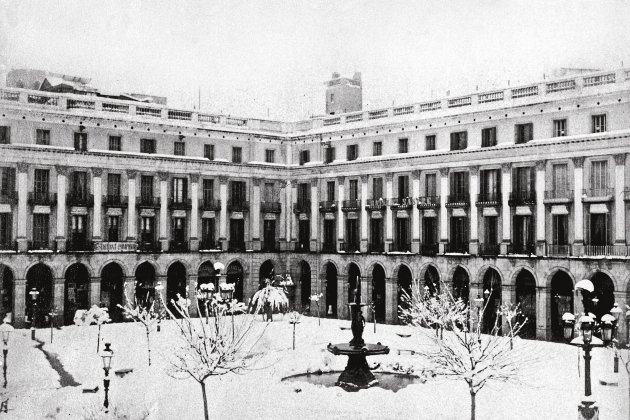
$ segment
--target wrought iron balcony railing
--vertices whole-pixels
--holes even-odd
[[[28,194],[28,202],[30,206],[37,205],[42,205],[55,206],[57,203],[57,193],[39,192],[32,192]]]
[[[360,209],[360,200],[355,199],[353,200],[344,200],[342,203],[342,211],[359,211]]]
[[[529,191],[521,191],[511,192],[508,203],[510,206],[514,206],[535,205],[536,203],[536,192],[533,190]]]
[[[322,212],[336,212],[337,210],[337,202],[335,201],[320,201],[319,206],[319,210]]]
[[[186,198],[180,199],[176,199],[172,197],[170,198],[169,199],[169,208],[175,210],[190,210],[192,207],[191,199]]]
[[[16,204],[18,200],[18,196],[17,191],[10,190],[8,191],[1,191],[0,194],[0,204]]]
[[[203,198],[199,200],[199,206],[201,211],[220,211],[221,209],[221,201],[219,200],[209,199],[211,198],[203,199]]]
[[[137,197],[136,202],[137,206],[140,208],[158,208],[161,206],[160,201],[160,197],[148,196],[144,196],[142,195]]]
[[[294,205],[293,209],[294,213],[310,213],[311,211],[311,201],[309,200],[298,200]]]
[[[583,190],[583,199],[600,199],[603,201],[607,201],[611,200],[614,196],[614,188],[588,188]]]
[[[572,254],[572,247],[571,245],[567,245],[549,244],[547,247],[547,251],[548,255],[555,256],[571,256]]]
[[[418,197],[416,200],[418,209],[438,208],[440,205],[440,198],[439,194],[434,196],[426,196]]]
[[[376,243],[369,243],[368,246],[368,252],[375,253],[383,253],[385,249],[384,243],[382,242],[378,242]]]
[[[66,245],[66,250],[70,252],[77,252],[75,251],[86,252],[93,251],[93,245],[92,241],[88,240],[85,238],[71,238]]]
[[[228,211],[239,212],[249,211],[249,202],[244,200],[241,200],[232,199],[228,200]]]
[[[450,194],[448,197],[446,206],[449,207],[465,207],[469,206],[470,202],[470,194],[466,193],[462,193],[464,194]]]
[[[138,241],[138,250],[141,252],[150,252],[154,253],[160,251],[160,244],[154,240],[144,239],[146,240],[142,240]]]
[[[572,201],[574,196],[574,191],[567,189],[558,189],[554,190],[545,190],[544,195],[545,200],[549,200],[551,201],[555,200],[566,201]]]
[[[391,243],[389,252],[410,252],[411,250],[411,243],[407,242],[399,242],[395,241]]]
[[[381,210],[385,208],[388,204],[388,200],[381,198],[377,199],[368,199],[366,202],[366,209],[369,210]]]
[[[535,244],[530,242],[531,243],[516,243],[508,245],[508,254],[535,254],[536,252],[536,248]]]
[[[426,256],[436,256],[439,250],[439,244],[437,243],[422,243],[420,247],[420,251],[421,255]]]
[[[261,212],[266,213],[281,213],[281,203],[279,202],[268,202],[264,201],[260,203],[260,208]]]
[[[461,241],[463,242],[448,242],[446,245],[446,252],[457,253],[468,253],[469,251],[469,242],[465,242]]]
[[[189,246],[188,241],[183,241],[171,240],[169,243],[169,252],[186,252],[189,250]]]
[[[500,246],[499,244],[489,243],[480,243],[479,248],[479,255],[486,256],[495,256],[499,255],[500,251]]]
[[[231,252],[244,252],[245,250],[245,242],[241,240],[232,240],[228,241],[228,251]]]
[[[477,203],[476,203],[478,207],[491,206],[500,206],[502,203],[502,194],[499,192],[492,192],[490,193],[482,193],[477,195]]]
[[[342,242],[340,245],[340,250],[346,252],[355,252],[360,251],[360,246],[358,242]]]
[[[92,207],[94,203],[93,194],[81,193],[68,193],[66,196],[66,206],[88,207]]]
[[[199,244],[199,249],[202,250],[215,250],[220,249],[220,242],[217,241],[212,238],[202,238],[202,239]]]
[[[413,207],[414,203],[415,200],[411,197],[402,197],[400,198],[392,198],[391,203],[392,210],[393,209],[399,209],[401,210],[406,209],[410,209]]]
[[[127,196],[115,195],[103,195],[102,200],[103,205],[106,207],[123,207],[127,206]]]
[[[337,252],[336,247],[336,243],[334,242],[323,242],[322,245],[322,253],[333,253]]]

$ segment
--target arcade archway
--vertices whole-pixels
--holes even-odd
[[[519,317],[518,321],[524,324],[521,330],[520,337],[532,339],[536,337],[536,283],[532,274],[528,270],[522,269],[516,278],[515,284],[516,304],[518,304],[521,314]]]
[[[300,300],[301,308],[308,308],[310,304],[311,288],[311,269],[309,264],[305,261],[301,261],[299,265],[299,272],[300,294]]]
[[[80,309],[86,310],[89,309],[89,274],[87,269],[83,264],[75,263],[66,270],[65,279],[64,319],[64,325],[72,325],[76,311]]]
[[[170,265],[167,271],[166,298],[167,306],[171,312],[176,316],[180,315],[171,302],[172,300],[177,301],[178,299],[178,295],[184,298],[187,296],[186,292],[187,276],[186,269],[181,262],[177,261]]]
[[[348,290],[348,303],[355,302],[355,294],[358,294],[359,298],[363,292],[361,290],[360,277],[361,275],[359,267],[355,263],[350,263],[348,270],[348,284],[347,282]]]
[[[425,290],[428,290],[430,296],[434,296],[440,293],[439,274],[437,270],[434,266],[428,266],[425,272],[424,279],[424,284]]]
[[[0,264],[0,283],[1,287],[0,291],[1,295],[0,300],[0,314],[4,320],[5,315],[9,314],[13,314],[13,298],[14,276],[12,271],[7,265]],[[12,318],[9,322],[13,322]]]
[[[379,264],[375,264],[372,273],[372,301],[374,305],[374,314],[377,322],[386,322],[386,276],[383,267]]]
[[[136,286],[135,293],[137,304],[146,308],[152,304],[155,298],[155,270],[152,264],[148,262],[145,262],[136,268],[135,274]]]
[[[101,305],[108,308],[109,315],[113,322],[119,322],[123,320],[122,311],[118,305],[123,305],[124,289],[124,276],[122,268],[116,263],[113,262],[106,265],[101,272],[101,284],[100,299]]]
[[[337,316],[337,294],[338,274],[336,266],[332,263],[328,263],[325,267],[326,279],[326,287],[325,304],[326,316],[336,318]]]
[[[244,272],[242,265],[238,261],[234,261],[229,264],[226,270],[226,282],[231,284],[235,284],[233,298],[242,303],[244,298],[243,294]]]
[[[398,271],[397,283],[398,289],[397,306],[398,304],[398,322],[402,324],[406,324],[410,322],[404,315],[405,311],[409,309],[410,305],[409,299],[412,295],[412,276],[411,272],[407,266],[401,265]]]
[[[492,268],[489,268],[484,275],[483,282],[483,290],[484,304],[482,326],[482,333],[492,333],[496,327],[500,335],[502,330],[501,318],[497,313],[501,306],[502,283],[501,278],[498,272]]]
[[[34,326],[38,327],[43,325],[46,314],[49,313],[53,305],[53,287],[54,277],[50,268],[42,263],[38,263],[29,269],[26,276],[25,300],[26,304],[26,312],[29,318],[34,324]],[[35,300],[31,293],[34,288],[38,293]]]
[[[551,325],[552,339],[555,341],[564,341],[564,336],[562,318],[563,313],[574,313],[574,305],[573,282],[569,274],[564,271],[557,271],[551,279]]]
[[[468,306],[469,298],[469,285],[470,283],[468,274],[465,269],[460,266],[458,266],[453,274],[453,280],[452,278],[453,288],[453,298],[456,300],[461,299],[464,304]]]

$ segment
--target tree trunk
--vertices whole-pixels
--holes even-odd
[[[471,409],[470,414],[470,418],[471,420],[475,420],[476,414],[476,394],[471,386],[469,386],[470,396],[471,400],[471,404],[470,409]]]
[[[98,327],[97,345],[97,353],[99,352],[100,346],[100,336],[101,328],[101,324],[99,324]]]
[[[146,330],[147,343],[148,355],[148,365],[151,366],[151,361],[150,352],[151,354],[150,345],[150,333],[148,327]]]
[[[204,407],[204,416],[205,420],[209,420],[209,415],[207,397],[205,387],[206,386],[204,382],[200,382],[203,399]]]

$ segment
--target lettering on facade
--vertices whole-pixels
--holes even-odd
[[[215,211],[203,211],[202,216],[200,217],[205,218],[215,218],[216,216]]]
[[[243,212],[232,212],[231,217],[231,219],[244,219],[244,217]]]
[[[122,208],[108,208],[106,214],[108,216],[122,216],[123,213]]]
[[[133,242],[94,242],[94,252],[135,252],[137,249],[137,243]]]
[[[172,217],[177,218],[185,218],[186,216],[186,210],[182,210],[180,209],[178,210],[173,210],[172,213]]]
[[[357,212],[348,212],[347,214],[347,218],[350,219],[358,219],[358,217],[359,217]]]
[[[11,213],[11,205],[9,204],[0,204],[0,213]]]
[[[141,217],[155,217],[155,210],[153,209],[141,209],[140,214]]]
[[[382,219],[383,217],[382,212],[380,211],[372,211],[371,214],[371,218],[374,219]]]
[[[33,208],[33,214],[49,214],[51,213],[51,209],[50,206],[40,205],[35,205]]]

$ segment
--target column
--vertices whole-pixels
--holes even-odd
[[[310,245],[310,250],[317,252],[319,251],[318,247],[319,235],[319,210],[318,212],[319,206],[319,181],[316,177],[315,179],[311,180],[311,198],[310,221],[311,228]]]
[[[282,251],[289,250],[288,246],[288,242],[290,242],[289,229],[290,231],[290,223],[292,215],[292,210],[289,195],[291,186],[289,182],[282,180],[279,181],[280,189],[280,199],[282,212],[279,218],[279,234],[280,250]]]
[[[361,225],[360,236],[361,241],[360,244],[360,250],[363,254],[368,251],[368,213],[366,208],[367,204],[368,192],[368,175],[361,175],[361,194],[360,198],[361,204],[361,217],[360,221]]]
[[[341,247],[344,240],[345,234],[344,221],[344,216],[342,210],[342,205],[344,198],[344,185],[345,177],[337,177],[338,188],[338,192],[337,203],[338,203],[337,210],[337,229],[338,247],[338,251],[341,251]]]
[[[625,180],[625,154],[619,154],[614,156],[615,160],[615,199],[614,203],[615,207],[615,245],[626,245],[625,230],[625,204],[624,200]]]
[[[65,286],[65,278],[55,278],[53,286],[53,304],[56,310],[56,315],[54,318],[55,325],[63,325],[63,321],[65,304],[65,296],[64,292]]]
[[[584,240],[584,229],[583,206],[582,200],[583,186],[583,169],[584,157],[573,158],[574,170],[574,218],[573,229],[574,233],[573,256],[580,256],[583,254]]]
[[[18,251],[23,252],[27,251],[28,246],[26,230],[27,222],[27,189],[28,183],[27,178],[28,168],[28,164],[22,162],[17,164],[18,174],[18,209],[17,232],[17,237]]]
[[[507,305],[513,302],[512,298],[515,293],[515,285],[509,284],[501,284],[501,305]],[[503,334],[506,334],[508,330],[507,320],[506,317],[502,317],[502,324],[501,326]],[[483,282],[482,285],[483,288]],[[488,316],[488,314],[485,315]]]
[[[414,201],[414,204],[412,208],[412,215],[411,226],[412,234],[411,253],[420,253],[421,232],[420,223],[420,212],[418,208],[415,204],[415,200],[420,196],[420,181],[421,171],[414,171],[412,175],[412,197]]]
[[[189,299],[191,303],[189,309],[189,313],[191,317],[197,317],[198,315],[197,306],[196,287],[198,280],[198,273],[192,273],[188,275],[188,279],[187,283],[186,290],[187,299]]]
[[[545,179],[545,174],[546,160],[536,162],[536,220],[536,256],[542,256],[546,255],[546,230],[545,226],[546,222],[544,201]]]
[[[448,194],[449,192],[448,187],[448,168],[440,168],[440,218],[439,234],[440,238],[439,249],[439,253],[444,253],[446,250],[446,246],[448,242],[448,210],[446,206]]]
[[[26,304],[26,279],[18,279],[14,278],[13,292],[14,304],[13,313],[13,317],[12,321],[15,328],[20,328],[25,326]]]
[[[128,185],[128,198],[127,221],[127,242],[135,242],[136,238],[136,220],[137,216],[136,211],[136,177],[138,172],[137,170],[127,169]]]
[[[508,253],[508,247],[511,242],[511,210],[509,204],[509,197],[511,189],[511,163],[503,163],[502,168],[501,192],[502,194],[502,239],[500,247],[500,253],[504,255]]]
[[[364,303],[368,303],[371,301],[371,297],[369,293],[370,291],[368,287],[368,276],[363,276],[359,278],[360,282],[360,286],[361,292],[360,302]],[[371,308],[367,305],[362,308],[362,314],[365,320],[371,319]]]
[[[261,249],[260,230],[261,232],[260,215],[261,210],[260,207],[260,178],[252,178],[253,190],[253,200],[251,214],[251,222],[250,235],[252,243],[252,249],[255,251],[260,251]]]
[[[548,318],[547,306],[550,302],[550,291],[545,287],[536,287],[536,338],[540,340],[547,340],[550,336],[550,321]]]
[[[102,238],[102,229],[101,225],[102,219],[102,168],[92,168],[93,182],[93,191],[94,201],[93,216],[92,239],[95,242],[100,242]]]
[[[286,224],[286,228],[287,242],[291,242],[295,244],[297,242],[298,228],[298,215],[292,211],[287,212]],[[292,210],[297,203],[297,182],[293,181],[287,181],[287,202],[290,203],[290,209]],[[289,243],[289,249],[293,248]]]
[[[93,305],[101,306],[100,292],[101,292],[101,277],[91,277],[90,280],[89,290],[90,292],[90,306]]]
[[[479,166],[472,166],[470,169],[470,216],[470,226],[469,249],[469,253],[472,255],[477,255],[479,250],[479,244],[478,225],[479,221],[478,214],[478,209],[476,205],[476,201],[479,190]]]
[[[191,193],[190,195],[192,208],[191,206],[190,235],[190,251],[199,251],[199,231],[198,227],[199,221],[199,182],[200,174],[191,174],[190,178],[191,180]]]
[[[164,172],[160,172],[158,175],[160,180],[160,219],[159,217],[160,231],[159,240],[160,242],[161,250],[165,252],[169,250],[169,236],[167,228],[168,206],[168,173]]]
[[[387,253],[391,249],[393,242],[393,213],[391,208],[391,204],[393,196],[393,175],[394,174],[390,173],[385,176],[386,181],[385,190],[386,201],[387,205],[385,211],[385,240],[384,249]]]
[[[398,324],[398,295],[397,284],[395,280],[389,278],[385,278],[385,311],[386,323]]]
[[[219,176],[220,186],[220,198],[221,206],[219,228],[219,240],[221,244],[221,249],[225,251],[228,247],[227,240],[227,200],[227,188],[228,176]]]
[[[66,236],[65,232],[67,212],[66,204],[67,182],[67,176],[68,168],[60,165],[56,165],[57,179],[57,216],[56,223],[57,227],[56,238],[57,248],[58,252],[64,252],[66,249]]]
[[[338,273],[337,282],[337,303],[336,301],[337,309],[337,319],[346,319],[348,314],[347,297],[347,276],[342,275]]]

